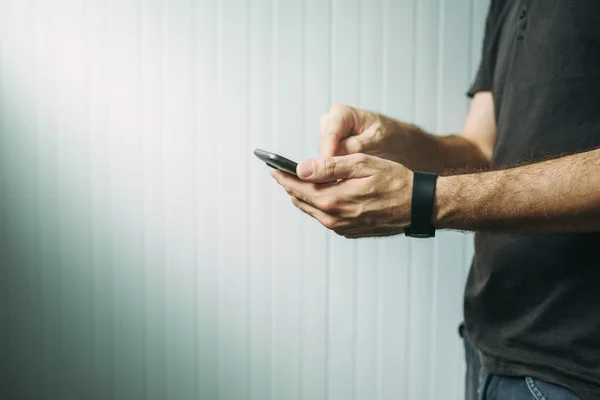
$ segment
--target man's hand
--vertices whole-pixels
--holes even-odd
[[[404,161],[406,148],[403,144],[406,135],[412,130],[418,130],[414,126],[405,124],[375,112],[358,109],[344,105],[334,105],[327,114],[323,115],[321,119],[320,145],[321,157],[327,157],[363,153],[398,162]]]
[[[321,158],[302,162],[298,166],[297,172],[300,179],[286,173],[273,170],[272,175],[292,197],[293,204],[316,219],[324,226],[347,238],[353,238],[377,236],[388,236],[402,233],[404,229],[410,222],[410,213],[413,173],[403,165],[375,157],[362,154],[355,154],[346,156]]]
[[[429,134],[414,125],[405,123],[375,112],[357,109],[343,105],[334,105],[321,119],[320,148],[322,157],[329,157],[360,153],[364,153],[400,163],[414,171],[439,172],[456,169],[465,170],[476,170],[488,168],[496,135],[493,98],[490,92],[479,92],[474,97],[465,126],[461,135],[439,136]]]

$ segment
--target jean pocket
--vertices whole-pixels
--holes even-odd
[[[528,388],[535,400],[579,400],[579,397],[574,393],[568,389],[536,378],[526,377],[525,380]]]

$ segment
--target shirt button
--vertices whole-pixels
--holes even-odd
[[[526,16],[527,15],[527,11],[524,7],[522,10],[521,8],[519,15],[519,19],[523,20]]]

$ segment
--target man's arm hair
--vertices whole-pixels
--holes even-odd
[[[496,129],[493,98],[490,91],[475,93],[463,130],[460,135],[441,136],[431,135],[412,125],[405,126],[402,130],[408,133],[402,140],[410,151],[403,153],[405,158],[398,160],[412,170],[439,173],[450,170],[472,171],[485,169],[489,167],[496,136]]]
[[[550,160],[499,170],[451,176],[438,177],[433,224],[442,229],[451,229],[475,231],[522,233],[567,233],[600,231],[600,148]]]

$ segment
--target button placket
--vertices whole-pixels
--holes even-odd
[[[528,7],[528,1],[522,1],[519,9],[517,13],[518,19],[518,31],[517,38],[520,40],[524,39],[527,26],[527,18],[529,10]]]
[[[527,9],[523,7],[520,10],[519,14],[519,18],[520,20],[524,20],[527,14]]]

